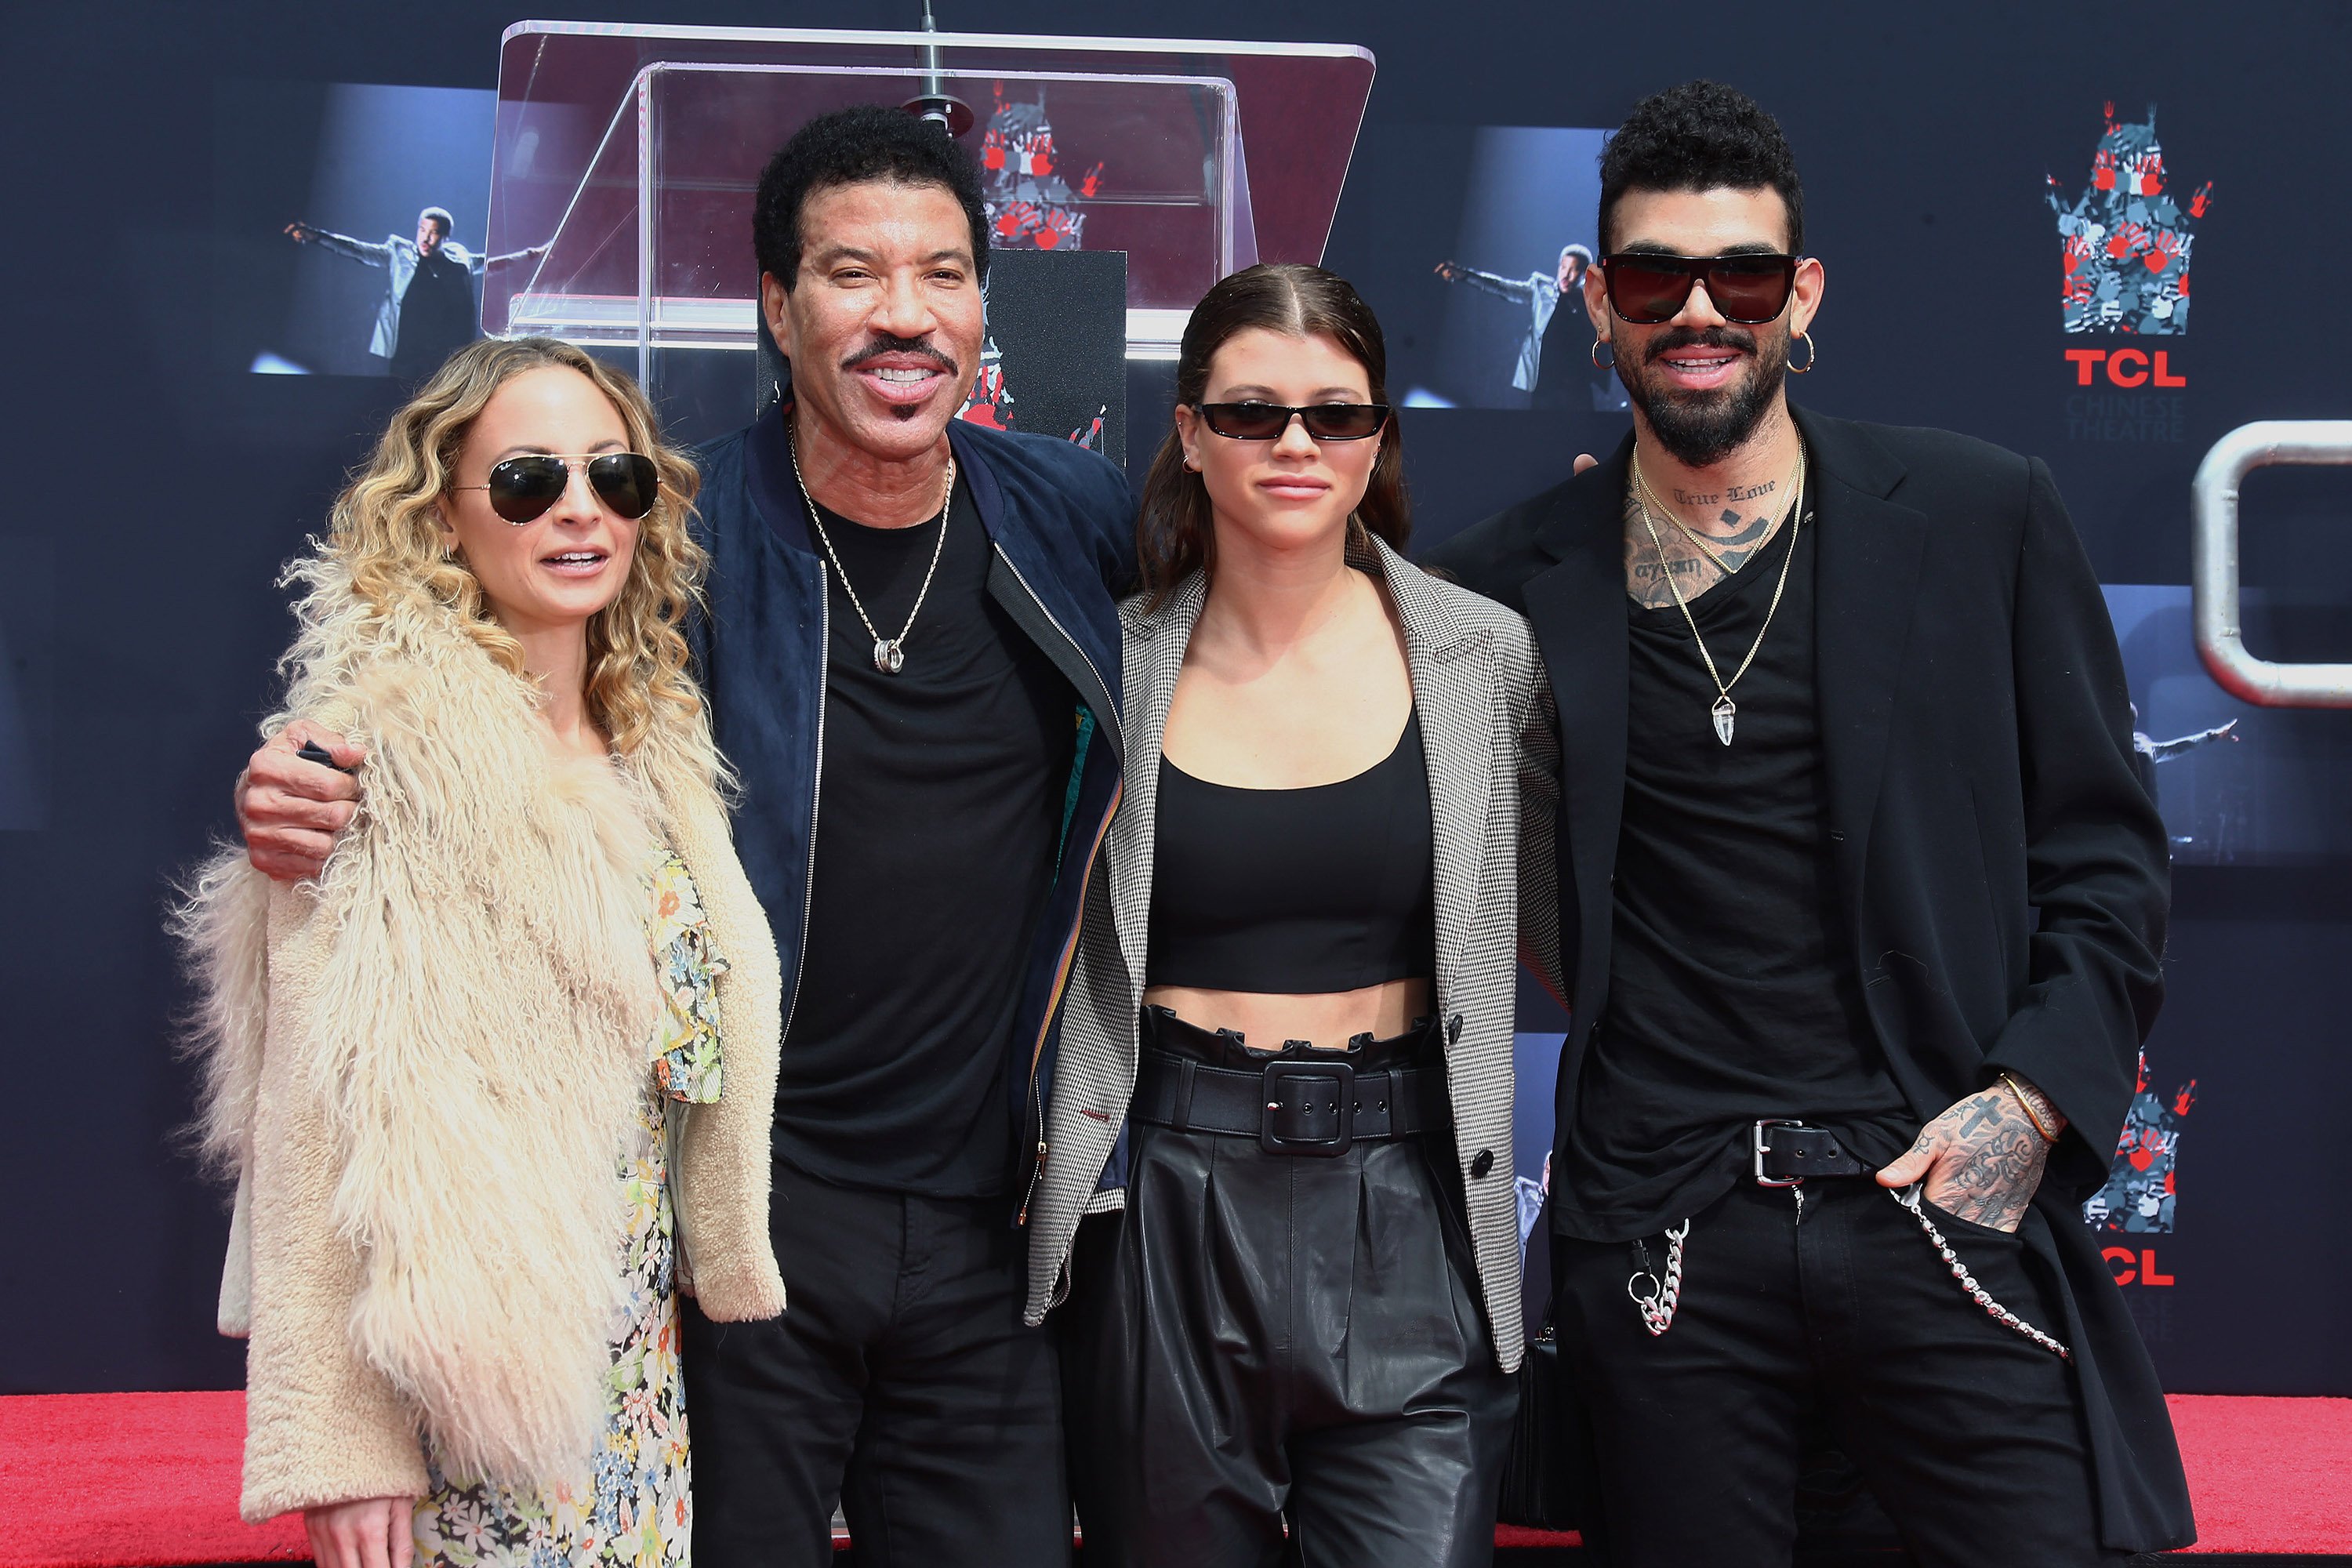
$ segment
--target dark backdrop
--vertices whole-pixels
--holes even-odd
[[[273,571],[300,542],[393,395],[384,381],[248,375],[220,359],[210,325],[215,293],[284,290],[293,248],[227,249],[215,242],[223,83],[366,81],[488,89],[507,5],[453,0],[16,7],[0,138],[15,153],[5,278],[15,371],[13,484],[0,517],[0,1028],[18,1108],[18,1224],[0,1348],[0,1392],[231,1385],[241,1354],[210,1330],[224,1220],[171,1142],[190,1089],[166,1043],[180,991],[158,925],[168,875],[227,826],[227,795],[289,628]],[[1142,0],[1097,0],[1084,25],[1105,32],[1354,40],[1380,56],[1366,145],[1442,148],[1475,123],[1609,126],[1643,93],[1699,73],[1743,84],[1781,116],[1808,176],[1811,248],[1828,259],[1822,369],[1798,390],[1830,413],[1958,427],[2050,457],[2106,581],[2161,584],[2187,580],[2186,479],[2211,437],[2247,417],[2352,416],[2341,348],[2352,313],[2332,260],[2350,250],[2341,67],[2352,55],[2352,13],[2334,4],[2082,7],[1684,5],[1613,27],[1605,12],[1533,5],[1194,3],[1180,17]],[[2169,1005],[2150,1048],[2159,1093],[2194,1076],[2201,1097],[2181,1136],[2178,1232],[2132,1240],[2169,1284],[2129,1287],[2170,1385],[2186,1391],[2352,1394],[2352,1342],[2336,1331],[2352,1272],[2339,1218],[2341,1130],[2352,1089],[2339,989],[2352,964],[2352,897],[2341,862],[2190,866],[2179,878]],[[2072,437],[2047,174],[2079,190],[2109,100],[2129,120],[2153,103],[2178,188],[2216,183],[2195,256],[2196,331],[2172,342],[2179,438],[2126,443]],[[1574,449],[1615,438],[1607,418],[1418,410],[1407,419],[1409,471],[1429,538],[1560,478]],[[1330,249],[1402,338],[1430,329],[1444,304],[1427,271],[1459,230],[1459,181],[1407,173],[1350,180]],[[2299,605],[2352,603],[2343,474],[2259,478],[2248,491],[2247,578]],[[628,0],[590,16],[730,25],[915,25],[912,0],[843,9],[810,0]],[[940,0],[943,26],[1036,33],[1067,28],[1072,9],[1034,0]],[[1150,453],[1165,380],[1131,375],[1132,454]],[[2297,620],[2298,652],[2352,658],[2342,616]]]

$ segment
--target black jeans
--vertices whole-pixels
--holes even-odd
[[[1025,1568],[1068,1563],[1072,1544],[1056,1361],[1046,1331],[1024,1327],[1025,1253],[1000,1200],[942,1200],[833,1187],[777,1163],[771,1227],[789,1300],[785,1314],[770,1322],[715,1323],[684,1302],[682,1352],[692,1448],[695,1556],[699,1568],[830,1568],[832,1510],[839,1498],[862,1568]]]
[[[1282,1560],[1309,1568],[1468,1568],[1491,1562],[1495,1510],[1517,1387],[1497,1367],[1475,1294],[1467,1246],[1420,1137],[1359,1142],[1337,1158],[1270,1153],[1254,1138],[1166,1129],[1135,1123],[1126,1209],[1082,1224],[1065,1329],[1074,1479],[1090,1568],[1263,1568]],[[1147,1021],[1146,1045],[1228,1067],[1252,1065],[1239,1049],[1173,1020]],[[1354,1058],[1361,1071],[1410,1064],[1415,1042],[1375,1042]]]
[[[1590,1420],[1601,1473],[1601,1536],[1618,1568],[1782,1568],[1790,1562],[1804,1431],[1824,1425],[1860,1471],[1923,1568],[2061,1567],[2128,1561],[2101,1549],[2075,1379],[2068,1363],[1998,1321],[1965,1294],[1916,1219],[1868,1177],[1808,1181],[1801,1221],[1793,1194],[1744,1182],[1697,1216],[1687,1237],[1680,1308],[1665,1334],[1653,1338],[1626,1291],[1636,1266],[1630,1245],[1552,1238],[1559,1332]],[[2018,1238],[1932,1210],[1929,1215],[1990,1297],[2040,1329],[2063,1333],[2053,1305],[2028,1271]],[[1648,1237],[1650,1268],[1664,1275],[1664,1238]]]

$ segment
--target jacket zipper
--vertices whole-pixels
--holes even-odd
[[[815,766],[813,772],[807,863],[804,872],[804,894],[798,950],[795,963],[793,997],[779,1035],[780,1043],[788,1037],[804,978],[803,969],[810,921],[813,910],[814,875],[818,813],[820,805],[826,699],[823,673],[829,661],[829,580],[824,561],[817,561],[820,577],[820,679],[818,700]]]
[[[1050,1155],[1050,1144],[1045,1138],[1041,1089],[1038,1073],[1045,1041],[1063,996],[1084,917],[1086,879],[1079,882],[1078,911],[1058,961],[1056,975],[1034,1047],[1029,1075],[1030,1111],[1036,1124],[1037,1137],[1032,1173],[1016,1215],[1016,1226],[1025,1226],[1032,1203]],[[995,553],[1055,631],[1079,656],[1108,703],[1112,704],[1111,722],[1119,722],[1116,701],[1108,684],[1083,648],[1048,608],[1000,544],[992,543]],[[1123,793],[1123,782],[1115,788],[1111,807],[1099,825],[1082,871],[1082,879],[1089,879],[1103,838]]]
[[[1108,684],[1083,648],[1066,630],[1027,582],[1017,566],[998,544],[992,543],[992,547],[1056,633],[1077,653],[1095,680],[1106,701],[1111,705],[1111,720],[1114,725],[1119,721],[1118,701]],[[1123,752],[1123,742],[1117,749]]]

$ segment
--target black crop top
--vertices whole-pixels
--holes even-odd
[[[1434,968],[1433,834],[1425,762],[1417,716],[1412,715],[1390,756],[1365,772],[1339,783],[1297,789],[1258,789],[1208,784],[1160,758],[1147,984],[1273,994],[1341,993],[1391,980],[1431,976]]]

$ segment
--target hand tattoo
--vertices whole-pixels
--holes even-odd
[[[1999,1085],[1958,1101],[1923,1129],[1912,1150],[1934,1155],[1922,1191],[1926,1201],[1959,1218],[2001,1231],[2014,1231],[2039,1184],[2050,1147],[2005,1086]]]

